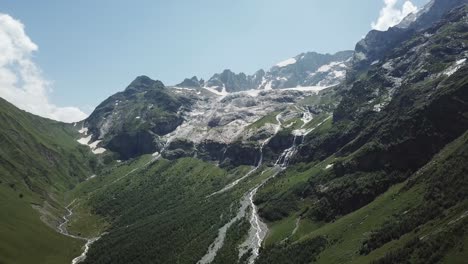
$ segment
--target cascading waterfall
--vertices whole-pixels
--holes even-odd
[[[268,226],[263,222],[258,214],[258,210],[254,202],[254,197],[259,189],[268,181],[276,176],[288,167],[290,159],[297,153],[299,145],[297,143],[299,136],[300,138],[300,144],[302,144],[306,135],[313,131],[331,118],[331,115],[312,128],[302,133],[295,133],[291,147],[284,150],[275,163],[274,167],[270,170],[275,170],[272,175],[256,186],[249,192],[248,191],[251,210],[250,222],[251,226],[248,237],[239,247],[239,259],[250,250],[251,254],[248,260],[248,264],[253,264],[259,255],[259,251],[266,236],[268,231]]]
[[[196,263],[201,264],[211,263],[214,259],[219,249],[223,246],[227,231],[235,222],[246,216],[247,207],[251,207],[251,211],[249,221],[251,227],[249,231],[247,239],[239,246],[239,259],[248,252],[251,252],[247,263],[253,264],[259,255],[260,249],[268,231],[268,227],[261,219],[258,213],[258,210],[254,202],[254,198],[259,189],[271,179],[278,175],[282,171],[286,169],[289,164],[290,159],[296,154],[299,146],[297,142],[303,143],[305,136],[317,127],[330,118],[330,116],[316,126],[305,133],[295,133],[291,146],[283,151],[276,161],[273,167],[263,171],[262,174],[268,172],[272,173],[271,175],[242,196],[239,210],[235,217],[219,229],[217,238],[209,247],[207,253]],[[258,170],[262,164],[263,160],[263,147],[281,130],[281,113],[276,116],[278,125],[273,136],[263,141],[260,147],[260,159],[256,166],[246,174],[240,178],[224,187],[224,188],[206,197],[207,198],[226,191],[236,186],[239,182],[248,177]]]
[[[211,263],[214,259],[219,249],[223,246],[227,230],[237,221],[245,217],[248,207],[253,205],[253,197],[258,189],[262,185],[258,185],[258,186],[243,195],[240,201],[240,205],[239,210],[236,216],[218,230],[218,235],[213,243],[209,247],[207,252],[196,264],[204,264]],[[258,162],[256,166],[246,174],[240,178],[224,187],[224,188],[207,196],[207,198],[224,192],[234,187],[241,181],[251,175],[260,168],[263,162],[263,150],[265,145],[278,133],[281,128],[281,112],[276,117],[277,122],[277,126],[272,136],[262,142],[260,146],[260,157]],[[260,247],[263,239],[261,235],[258,235],[258,243]],[[256,222],[260,224],[261,222],[258,217]],[[262,174],[266,172],[266,170],[262,172]],[[256,212],[254,216],[257,216]]]
[[[284,170],[288,167],[290,159],[297,153],[299,145],[297,143],[298,137],[302,138],[299,142],[303,143],[306,135],[313,131],[331,118],[331,115],[312,128],[302,133],[295,133],[291,147],[284,150],[275,163],[275,167],[271,168],[276,170],[273,174],[258,185],[251,191],[249,199],[251,208],[252,208],[250,221],[251,227],[247,240],[239,247],[239,258],[241,257],[251,249],[252,254],[249,259],[249,263],[253,264],[258,256],[264,239],[267,235],[268,229],[267,225],[263,222],[258,214],[257,208],[253,201],[258,189],[262,187],[267,181],[275,177],[280,172]]]
[[[283,152],[279,157],[275,163],[275,166],[279,166],[283,168],[286,168],[288,165],[291,157],[296,154],[297,150],[298,150],[298,146],[296,143],[298,136],[302,138],[301,140],[301,144],[303,142],[304,138],[304,136],[300,135],[294,135],[293,142],[291,147],[283,151]]]
[[[262,143],[259,151],[260,152],[260,156],[259,161],[258,161],[256,166],[249,171],[243,176],[230,183],[220,190],[213,193],[207,196],[207,198],[218,194],[223,193],[231,189],[237,185],[240,182],[251,175],[255,172],[261,167],[263,160],[263,149],[265,144],[270,138],[269,138]]]
[[[263,222],[258,214],[257,207],[254,202],[254,197],[259,189],[271,179],[278,175],[282,171],[286,169],[289,163],[290,158],[297,152],[298,145],[296,143],[297,139],[297,135],[295,135],[292,144],[290,148],[284,150],[275,163],[274,167],[269,170],[273,170],[273,174],[256,186],[248,193],[251,210],[251,216],[249,221],[251,225],[247,239],[240,245],[239,250],[239,259],[248,252],[249,252],[250,250],[251,254],[248,260],[248,264],[253,264],[259,255],[259,251],[266,236],[268,231],[268,226]],[[263,172],[262,173],[266,172],[267,170]]]
[[[220,190],[213,193],[207,196],[207,198],[218,194],[223,193],[231,189],[237,185],[238,183],[252,175],[255,172],[260,168],[263,163],[263,151],[266,144],[278,133],[281,128],[282,124],[280,119],[281,117],[281,113],[279,113],[276,117],[277,122],[278,122],[274,132],[273,135],[268,138],[261,143],[259,151],[260,155],[259,162],[258,160],[257,165],[243,176],[230,183]]]

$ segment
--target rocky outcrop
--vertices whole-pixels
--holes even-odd
[[[468,3],[468,0],[433,0],[416,14],[412,14],[400,23],[401,24],[391,28],[387,31],[381,31],[373,30],[368,33],[365,38],[360,41],[356,44],[354,57],[353,58],[353,67],[352,71],[355,73],[365,69],[372,64],[380,61],[394,48],[401,43],[410,39],[415,34],[423,31],[431,27],[434,23],[438,21],[451,10],[457,7]]]
[[[189,79],[189,78],[184,79],[182,82],[174,86],[177,86],[175,87],[193,88],[198,88],[203,87],[205,83],[203,79],[197,80],[199,79],[195,76],[193,76],[193,77]]]
[[[252,76],[248,76],[242,72],[237,74],[228,69],[227,69],[220,73],[214,74],[205,84],[205,86],[216,90],[220,92],[235,92],[247,90],[256,89],[260,84],[265,73],[262,69]]]
[[[166,88],[162,82],[153,80],[146,76],[139,76],[122,92],[117,93],[101,103],[83,123],[83,127],[87,128],[88,132],[92,138],[90,142],[100,140],[103,147],[117,153],[121,159],[126,159],[138,156],[144,154],[152,153],[160,149],[161,144],[159,137],[167,134],[175,130],[184,120],[179,112],[191,107],[192,101],[191,97],[173,93],[171,90]]]
[[[114,152],[119,154],[119,159],[124,159],[124,160],[132,158],[139,156],[143,154],[148,154],[153,153],[160,149],[161,145],[158,141],[158,137],[151,133],[147,131],[136,131],[134,132],[126,132],[120,133],[112,137],[106,145],[105,144],[106,148]]]

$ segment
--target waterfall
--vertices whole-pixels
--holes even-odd
[[[251,216],[249,221],[251,225],[247,239],[240,245],[239,250],[239,258],[251,250],[251,255],[248,260],[248,264],[253,264],[259,255],[259,251],[266,236],[268,231],[268,227],[261,219],[258,213],[257,207],[254,202],[254,198],[258,190],[271,179],[278,175],[282,171],[286,169],[289,164],[290,158],[297,152],[298,146],[296,142],[298,137],[296,134],[293,139],[292,146],[284,150],[275,163],[274,167],[269,170],[274,170],[272,174],[266,179],[256,186],[248,193],[251,210]],[[263,173],[267,171],[266,169]]]
[[[282,123],[281,122],[280,117],[281,119],[281,113],[276,116],[277,124],[277,125],[273,134],[268,138],[263,141],[260,145],[259,151],[260,155],[259,161],[258,161],[256,166],[248,172],[243,176],[230,183],[220,190],[213,193],[207,196],[207,198],[211,197],[211,196],[226,192],[234,187],[240,182],[250,176],[260,168],[263,163],[263,151],[266,144],[278,133],[281,128]]]

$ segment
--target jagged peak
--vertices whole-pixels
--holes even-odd
[[[161,89],[165,87],[163,83],[162,82],[158,80],[154,80],[145,75],[141,75],[141,76],[136,77],[129,85],[125,90],[126,91],[132,90],[151,89]]]

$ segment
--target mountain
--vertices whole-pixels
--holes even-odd
[[[353,55],[353,51],[342,51],[332,55],[328,54],[321,54],[314,52],[303,53],[279,63],[266,72],[263,70],[259,70],[252,75],[247,75],[243,73],[235,73],[228,69],[220,73],[215,74],[207,81],[201,84],[195,76],[190,79],[186,79],[181,83],[176,85],[176,87],[202,87],[214,92],[222,94],[250,90],[265,90],[315,86],[319,86],[326,87],[335,85],[339,83],[344,79],[347,69],[350,65],[351,59]]]
[[[431,0],[425,7],[416,14],[411,14],[398,25],[389,29],[388,31],[383,31],[373,30],[368,33],[365,38],[358,42],[355,48],[355,53],[353,59],[353,69],[356,71],[360,71],[361,69],[379,61],[388,52],[401,42],[409,40],[415,33],[426,29],[436,22],[449,11],[458,6],[468,3],[468,0]]]
[[[360,263],[372,260],[376,263],[425,263],[429,260],[442,263],[462,263],[462,257],[447,256],[454,253],[455,248],[466,248],[466,198],[461,195],[467,191],[467,182],[463,172],[465,165],[446,166],[466,157],[466,138],[468,126],[467,91],[468,85],[466,59],[467,5],[453,9],[424,30],[414,31],[407,39],[386,52],[379,61],[364,68],[360,60],[353,65],[342,90],[342,99],[334,112],[332,129],[325,133],[308,135],[298,152],[295,169],[269,182],[259,193],[256,200],[261,216],[273,224],[286,225],[291,217],[299,219],[299,223],[318,225],[312,233],[297,237],[295,242],[282,246],[280,237],[275,239],[260,258],[258,263],[286,263],[279,257],[312,247],[321,253],[299,254],[295,259],[299,263],[305,259],[312,260],[319,256],[318,263]],[[390,38],[394,33],[393,29],[380,35]],[[323,165],[314,165],[305,166],[301,163]]]
[[[321,87],[286,89],[267,91],[241,92],[221,96],[202,88],[165,87],[161,82],[152,80],[145,76],[139,76],[125,90],[110,97],[100,104],[92,114],[80,124],[83,138],[88,141],[88,145],[92,145],[115,154],[118,159],[127,160],[144,154],[161,153],[167,158],[179,158],[183,156],[197,156],[202,159],[230,163],[250,165],[252,157],[258,157],[257,144],[275,133],[275,115],[282,111],[286,113],[281,118],[281,122],[296,123],[290,127],[307,129],[307,123],[301,120],[308,117],[307,122],[315,116],[324,117],[336,106],[329,100],[335,96],[335,90],[321,92]],[[316,100],[313,104],[300,102],[312,99]],[[243,151],[244,155],[239,155],[239,151]],[[294,102],[298,105],[291,106]]]
[[[7,213],[2,216],[0,251],[1,262],[30,263],[30,258],[39,256],[35,263],[110,263],[414,263],[465,263],[468,256],[468,176],[468,42],[468,5],[463,1],[434,0],[416,14],[410,15],[399,25],[384,32],[372,31],[356,45],[355,51],[325,55],[314,53],[301,54],[251,76],[226,70],[205,82],[193,77],[175,86],[167,86],[146,76],[139,76],[122,91],[111,96],[99,105],[87,119],[75,124],[64,124],[36,117],[19,110],[6,102],[0,101],[1,178],[0,195],[11,202],[0,204]],[[30,205],[42,212],[42,220],[53,228],[47,229]],[[28,222],[15,221],[17,212]]]
[[[135,79],[125,90],[114,95],[103,101],[81,125],[86,133],[83,137],[90,137],[89,142],[119,154],[119,158],[124,159],[132,158],[142,154],[153,153],[161,149],[162,145],[158,140],[159,137],[175,130],[184,121],[178,110],[191,107],[192,101],[190,97],[178,95],[165,87],[161,82],[152,80],[145,76],[140,76]]]

